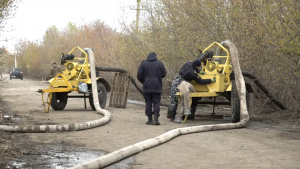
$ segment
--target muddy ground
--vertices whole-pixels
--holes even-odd
[[[260,168],[300,168],[300,141],[299,112],[279,112],[260,110],[249,116],[251,118],[246,128],[232,130],[205,132],[180,136],[164,144],[142,152],[113,165],[107,168],[120,168],[147,169],[158,168],[162,169],[177,168]],[[141,141],[155,137],[175,128],[199,125],[229,123],[230,119],[198,119],[182,124],[175,124],[165,119],[167,107],[161,107],[160,126],[153,126],[145,125],[144,105],[128,103],[126,109],[109,107],[107,102],[106,109],[112,113],[112,119],[107,125],[88,130],[72,132],[48,133],[14,133],[0,132],[0,168],[67,168],[93,159],[102,155]],[[24,124],[60,124],[84,122],[100,118],[102,115],[96,114],[88,105],[88,109],[84,109],[83,99],[70,99],[64,111],[55,111],[51,109],[48,114],[44,113],[40,94],[35,92],[49,84],[24,77],[24,81],[17,79],[0,81],[0,111],[15,118],[10,121],[5,121],[5,125]],[[204,113],[209,114],[213,109],[209,106],[197,108],[197,114]],[[216,114],[228,114],[227,108],[217,108]]]

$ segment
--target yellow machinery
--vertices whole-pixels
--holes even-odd
[[[67,104],[68,98],[84,98],[85,109],[86,107],[86,98],[89,98],[90,105],[94,111],[95,107],[93,101],[91,80],[90,75],[91,75],[90,70],[90,65],[88,61],[87,49],[83,50],[79,47],[74,47],[68,54],[61,56],[61,64],[66,66],[62,73],[58,73],[55,77],[49,80],[50,84],[48,88],[38,90],[42,95],[42,99],[44,107],[45,112],[48,113],[50,106],[55,110],[63,110]],[[97,78],[98,96],[101,108],[104,108],[107,100],[107,94],[111,89],[108,82],[104,79],[100,77],[98,72],[96,72]],[[76,49],[80,50],[82,53],[80,57],[76,57],[72,54]],[[76,90],[80,95],[70,95],[68,94]],[[43,93],[49,93],[46,101],[44,101]],[[79,86],[86,87],[86,91],[82,91]]]
[[[196,81],[191,81],[191,85],[192,84],[197,92],[190,93],[191,101],[191,115],[193,119],[195,114],[197,104],[213,104],[213,111],[212,115],[214,115],[214,105],[230,105],[231,107],[232,114],[231,116],[232,122],[238,122],[240,119],[240,105],[235,83],[234,78],[232,67],[230,63],[230,55],[228,50],[220,44],[216,42],[214,42],[204,50],[202,55],[200,56],[201,66],[202,72],[205,72],[205,74],[197,74],[203,79],[211,79],[215,77],[217,81],[210,84],[205,85],[201,85],[195,82]],[[222,49],[226,52],[226,56],[213,56],[213,52],[208,50],[213,47],[218,47]],[[219,96],[226,97],[229,102],[216,102],[215,98]],[[247,103],[249,99],[249,93],[254,92],[249,84],[246,84],[247,92]],[[213,98],[213,102],[206,102],[200,101],[202,97],[208,97]],[[224,64],[219,63],[219,60],[225,60]],[[182,94],[178,92],[176,95],[178,96]],[[183,122],[185,122],[188,116],[186,116]]]

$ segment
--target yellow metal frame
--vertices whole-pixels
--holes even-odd
[[[209,78],[223,76],[221,79],[223,79],[227,82],[221,82],[217,77],[217,81],[213,84],[201,85],[199,85],[192,81],[191,83],[195,85],[193,86],[198,85],[194,88],[199,88],[198,92],[196,92],[190,93],[190,105],[192,102],[192,98],[195,97],[216,97],[221,95],[212,88],[218,86],[220,87],[220,85],[224,85],[222,89],[224,90],[223,92],[227,91],[231,91],[230,72],[230,58],[229,51],[220,44],[218,42],[214,42],[205,49],[204,49],[203,53],[207,51],[212,47],[215,45],[219,46],[221,48],[225,51],[227,55],[225,56],[213,56],[213,58],[226,58],[226,60],[225,64],[221,64],[217,66],[220,68],[223,68],[223,71],[219,73],[223,74],[218,76],[217,75],[210,72],[204,75],[200,74],[199,75],[200,77],[206,79],[203,77]],[[176,95],[177,98],[178,96],[178,101],[180,101],[180,96],[183,95],[179,92],[177,92]],[[204,71],[205,67],[204,63],[202,62],[201,61],[202,71]],[[183,122],[184,123],[187,121],[188,115],[185,115]],[[199,91],[200,89],[201,91],[200,93]]]
[[[229,72],[230,73],[229,69],[230,65],[230,58],[229,51],[220,44],[218,42],[214,42],[205,49],[204,49],[203,53],[207,51],[212,47],[215,45],[219,46],[221,48],[226,52],[227,56],[213,56],[213,58],[226,58],[226,61],[224,65],[221,65],[219,66],[224,68],[222,74],[226,74],[226,78],[227,82],[230,82],[230,76]],[[204,65],[202,65],[202,69],[204,69]]]
[[[47,100],[45,103],[44,98],[43,96],[44,92],[42,92],[42,97],[43,105],[45,113],[48,113],[49,111],[50,106],[52,97],[52,92],[50,93],[49,94],[47,98]],[[45,105],[47,104],[47,110],[45,106]]]
[[[48,88],[41,90],[44,92],[67,92],[76,91],[77,89],[72,87],[64,75],[60,73],[58,73],[55,77],[50,84]],[[53,83],[57,80],[61,80],[66,82],[67,83],[67,87],[65,88],[53,88]],[[58,77],[61,77],[61,79],[58,79]]]
[[[51,82],[48,88],[42,89],[42,97],[43,105],[45,113],[47,113],[49,112],[50,104],[51,106],[52,93],[57,92],[68,92],[77,91],[78,89],[78,87],[72,87],[72,86],[64,75],[60,73],[58,73],[51,81]],[[79,46],[75,47],[68,53],[69,55],[73,53],[76,49],[79,49],[85,56],[85,58],[73,58],[77,60],[84,59],[84,62],[81,70],[76,80],[79,80],[81,74],[84,69],[87,65],[87,60],[88,56]],[[58,81],[63,81],[68,85],[65,87],[52,87],[54,86],[53,84]],[[44,98],[44,93],[49,93],[49,95],[47,96],[47,100],[45,103]],[[45,107],[47,104],[47,108]]]
[[[48,88],[44,89],[42,89],[42,99],[45,113],[48,113],[49,111],[50,106],[52,97],[52,93],[55,92],[68,92],[77,91],[77,88],[73,88],[67,80],[63,74],[58,73],[52,81]],[[65,88],[53,88],[53,83],[57,80],[62,80],[64,81],[69,85]],[[44,93],[48,93],[49,91],[49,94],[47,98],[47,100],[45,103],[44,98]],[[45,105],[48,104],[48,106],[46,110]],[[58,79],[58,77],[61,77],[61,79]]]
[[[230,74],[232,70],[232,66],[230,64],[230,58],[229,51],[220,44],[216,42],[215,42],[211,44],[202,52],[205,52],[207,51],[211,48],[216,45],[221,48],[225,51],[227,55],[225,56],[213,56],[213,58],[226,58],[226,60],[225,64],[220,64],[217,62],[212,62],[216,64],[216,69],[211,71],[208,71],[207,66],[210,61],[207,61],[207,62],[206,67],[202,61],[201,63],[202,65],[202,71],[206,71],[206,74],[198,74],[201,78],[206,79],[216,78],[216,82],[210,84],[202,85],[199,84],[191,80],[191,84],[195,87],[196,92],[195,94],[191,94],[191,97],[215,97],[219,95],[218,92],[221,93],[226,91],[230,91],[231,88],[229,86],[231,85],[230,78]]]
[[[85,56],[83,66],[77,78],[77,80],[78,80],[81,74],[85,67],[86,66],[88,66],[86,64],[88,56],[86,53],[87,52],[83,52],[85,51],[81,49],[81,48],[77,46],[75,47],[68,53],[69,55],[73,53],[73,50],[74,52],[77,48],[78,49],[83,53],[84,53]],[[74,60],[80,60],[84,58],[82,58],[74,58]]]

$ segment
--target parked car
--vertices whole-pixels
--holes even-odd
[[[23,80],[23,73],[22,69],[18,68],[12,68],[10,72],[10,80],[12,80],[12,78],[21,78],[19,79]]]

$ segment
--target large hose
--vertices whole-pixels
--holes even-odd
[[[244,72],[244,71],[242,72],[243,76],[245,76],[253,80],[254,82],[263,92],[276,106],[283,110],[284,110],[288,109],[278,100],[269,92],[263,84],[259,81],[257,77],[252,74],[248,72]],[[216,56],[221,56],[222,51],[225,51],[220,47],[218,47],[216,51]],[[224,41],[220,43],[221,45],[227,49],[229,48],[226,42],[227,41]]]
[[[96,77],[95,68],[94,55],[91,49],[88,49],[88,54],[90,63],[91,73],[92,84],[93,88],[92,88],[94,103],[97,113],[104,115],[101,119],[80,123],[67,124],[55,125],[16,125],[10,126],[4,125],[0,125],[0,131],[15,132],[39,133],[46,132],[55,132],[76,131],[89,129],[103,125],[109,122],[111,118],[111,114],[107,110],[103,109],[100,108],[99,104],[97,88]]]
[[[220,47],[218,45],[216,52],[216,56],[221,56],[222,52],[223,51],[225,51]],[[224,41],[219,44],[221,45],[228,50],[229,50],[229,48],[227,44],[226,45],[226,41]]]
[[[128,71],[124,69],[118,68],[108,68],[104,67],[96,66],[96,70],[100,71],[111,72],[127,73],[128,73]],[[134,78],[131,76],[131,78],[130,78],[132,83],[140,93],[140,94],[144,95],[143,93],[143,89],[138,86]]]
[[[243,72],[245,71],[242,72],[243,76],[244,76],[248,77],[254,81],[254,82],[264,93],[274,104],[280,108],[280,109],[285,110],[287,109],[284,105],[273,96],[265,87],[257,78],[257,77],[252,74],[248,73],[250,72]]]
[[[194,133],[199,132],[220,130],[235,129],[245,127],[249,119],[246,103],[246,93],[245,82],[240,69],[238,58],[238,54],[236,49],[234,45],[229,41],[225,41],[229,47],[232,58],[233,66],[234,64],[235,79],[240,100],[241,121],[237,123],[219,124],[213,125],[195,126],[175,129],[168,132],[157,137],[140,142],[126,147],[103,156],[88,162],[72,167],[72,169],[83,169],[98,168],[102,168],[125,158],[145,150],[164,143],[176,137],[181,135]]]

